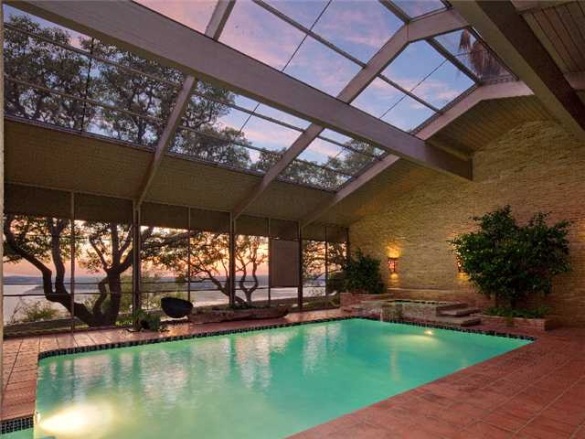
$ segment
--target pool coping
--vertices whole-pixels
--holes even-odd
[[[140,340],[129,340],[121,342],[105,343],[88,346],[82,346],[60,349],[47,350],[38,354],[37,367],[41,360],[53,357],[113,349],[185,340],[251,332],[297,326],[355,319],[363,320],[380,321],[372,317],[351,315],[316,319],[305,321],[269,324],[256,326],[212,331]],[[471,333],[507,338],[511,338],[535,341],[535,336],[490,330],[456,327],[423,322],[419,322],[400,320],[384,320],[383,323],[392,323],[449,330],[460,332]],[[0,434],[4,434],[34,428],[34,411],[31,415],[15,418],[0,421]]]

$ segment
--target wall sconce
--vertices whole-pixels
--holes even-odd
[[[464,272],[461,257],[458,255],[456,255],[456,263],[457,265],[458,273],[462,273]]]
[[[391,274],[395,274],[397,271],[397,264],[398,258],[396,257],[388,257],[388,267]]]

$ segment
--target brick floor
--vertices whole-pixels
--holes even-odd
[[[296,439],[313,438],[456,438],[488,438],[492,439],[512,437],[529,438],[585,438],[585,328],[561,328],[546,333],[530,334],[538,337],[534,343],[470,367],[427,384],[295,435]],[[9,339],[4,342],[4,398],[2,408],[2,420],[32,415],[34,408],[38,353],[47,350],[137,339],[147,339],[287,322],[305,321],[342,315],[341,311],[333,310],[289,315],[283,319],[201,325],[185,324],[171,326],[167,333],[133,333],[120,329]],[[504,329],[482,325],[478,329]]]

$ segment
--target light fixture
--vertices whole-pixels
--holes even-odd
[[[388,267],[391,274],[395,274],[397,271],[397,264],[398,258],[396,257],[388,257]]]
[[[463,273],[464,272],[462,262],[460,255],[457,254],[456,256],[456,260],[457,268],[459,273]]]

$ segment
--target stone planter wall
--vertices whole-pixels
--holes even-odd
[[[508,327],[513,327],[520,330],[536,331],[543,332],[560,326],[558,320],[554,317],[536,319],[518,318],[509,319],[505,317],[486,315],[481,315],[482,324],[483,323],[495,326]]]

